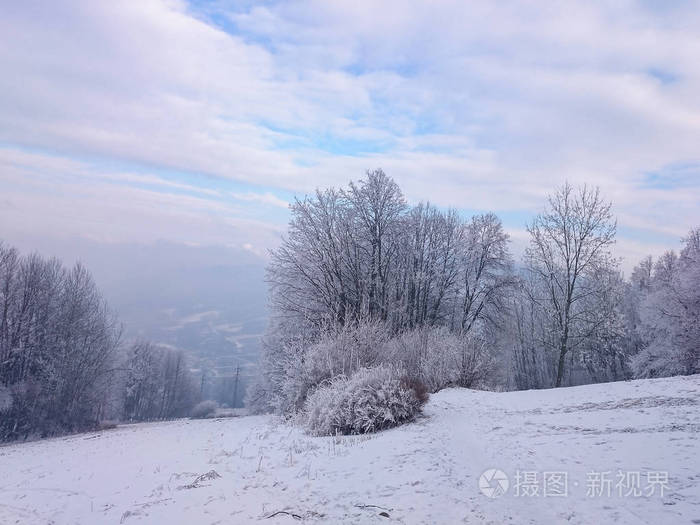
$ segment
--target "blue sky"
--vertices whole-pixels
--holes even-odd
[[[643,255],[677,247],[680,238],[700,220],[700,3],[620,2],[611,3],[451,2],[253,2],[156,0],[122,3],[71,0],[4,3],[0,10],[0,235],[11,242],[31,236],[52,239],[83,237],[99,242],[173,243],[234,246],[262,256],[278,243],[288,218],[285,203],[320,186],[342,185],[379,166],[399,182],[410,202],[424,200],[470,213],[489,210],[500,215],[512,236],[516,254],[526,244],[525,223],[542,208],[547,194],[563,182],[596,184],[613,203],[619,224],[618,252],[628,270]]]

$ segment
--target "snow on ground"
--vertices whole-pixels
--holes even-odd
[[[123,426],[109,431],[0,447],[0,524],[193,523],[197,524],[298,523],[296,516],[310,523],[581,523],[700,524],[700,376],[625,382],[553,390],[500,393],[453,389],[432,396],[420,421],[369,437],[313,438],[271,417],[257,416],[211,420],[191,420]],[[485,469],[502,469],[511,484],[505,495],[491,499],[480,492],[478,479]],[[566,495],[562,495],[561,472],[566,473]]]

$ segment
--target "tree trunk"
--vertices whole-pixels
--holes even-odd
[[[567,351],[567,343],[566,339],[563,339],[560,348],[560,353],[558,362],[557,375],[555,387],[560,387],[562,382],[564,369],[565,365],[565,358]]]

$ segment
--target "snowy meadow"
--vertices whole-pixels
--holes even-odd
[[[452,388],[431,396],[420,419],[401,427],[363,436],[312,437],[273,416],[263,416],[134,424],[100,432],[1,447],[0,522],[9,524],[222,523],[405,523],[574,524],[607,523],[633,524],[696,523],[700,517],[700,375],[667,379],[642,380],[548,390],[497,393]],[[507,475],[508,487],[503,495],[483,490],[481,475],[494,468]],[[564,482],[554,485],[554,473]]]

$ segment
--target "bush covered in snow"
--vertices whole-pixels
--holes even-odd
[[[458,386],[470,388],[489,386],[494,368],[493,350],[477,332],[462,335],[451,333],[446,327],[420,327],[392,336],[390,325],[378,322],[367,322],[344,328],[335,334],[325,334],[317,342],[308,343],[304,341],[280,342],[268,336],[266,342],[274,351],[265,353],[264,358],[273,362],[262,365],[263,373],[248,391],[247,406],[254,412],[274,412],[288,416],[298,413],[303,408],[309,392],[339,376],[350,377],[361,368],[373,368],[379,365],[392,366],[402,370],[406,378],[421,384],[431,393],[449,386]]]
[[[360,368],[370,368],[382,362],[386,356],[385,349],[391,333],[385,324],[378,322],[362,322],[352,326],[348,325],[335,332],[329,332],[310,340],[304,337],[287,339],[282,336],[283,330],[269,332],[263,340],[264,349],[261,361],[262,373],[248,389],[246,397],[246,406],[253,413],[275,412],[286,415],[293,415],[302,409],[310,391],[319,385],[340,375],[350,376]]]
[[[303,422],[308,432],[315,435],[360,434],[377,431],[396,426],[411,420],[416,416],[427,399],[427,394],[421,384],[415,381],[410,381],[397,367],[380,365],[374,368],[361,368],[349,377],[342,375],[320,386],[308,396],[302,415]]]
[[[471,333],[463,335],[454,334],[444,327],[422,327],[399,335],[390,341],[385,359],[390,362],[397,363],[405,370],[409,378],[419,381],[431,392],[436,392],[448,386],[457,386],[471,388],[478,386],[483,386],[493,372],[494,364],[492,355],[489,353],[485,339],[476,334]]]
[[[191,412],[191,417],[198,419],[207,418],[213,416],[218,408],[218,404],[212,400],[205,400],[195,405]]]
[[[380,363],[385,355],[383,351],[389,338],[388,328],[381,323],[369,322],[350,327],[345,327],[336,334],[332,335],[327,335],[304,351],[304,358],[298,365],[296,377],[290,381],[288,387],[290,391],[297,394],[295,408],[300,409],[310,391],[323,382],[341,375],[350,376],[362,368],[370,368]]]

